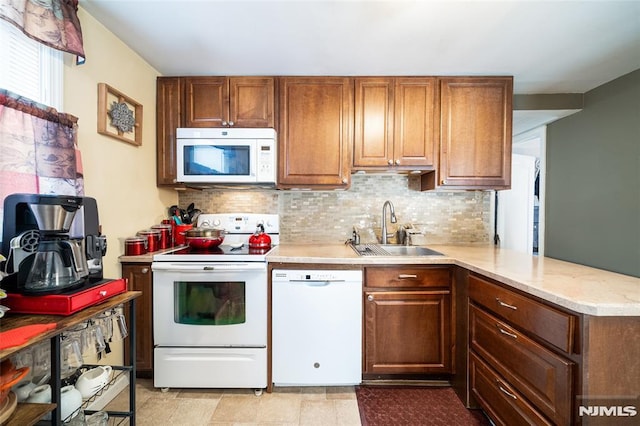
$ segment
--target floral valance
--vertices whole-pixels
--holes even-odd
[[[78,0],[5,0],[0,3],[0,18],[18,27],[29,37],[52,48],[73,54],[83,58],[85,57],[83,46],[82,33],[79,19],[77,15],[78,5]]]
[[[29,193],[75,195],[82,195],[84,191],[81,157],[77,147],[77,118],[69,114],[59,113],[54,109],[17,95],[4,89],[0,89],[0,162],[0,201],[12,193]]]
[[[0,89],[0,105],[8,107],[53,123],[58,123],[64,126],[72,128],[76,125],[78,118],[70,114],[62,113],[58,112],[56,109],[34,101],[28,98],[16,94],[5,89]]]

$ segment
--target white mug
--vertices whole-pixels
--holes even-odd
[[[61,404],[61,418],[63,421],[67,419],[71,416],[75,417],[78,414],[77,411],[82,405],[82,396],[79,390],[77,390],[73,385],[69,385],[62,388],[60,392]]]
[[[37,385],[30,380],[23,380],[13,387],[12,390],[17,398],[17,402],[23,402],[27,400],[30,394]]]
[[[75,386],[80,392],[83,398],[88,399],[89,398],[100,390],[109,382],[112,370],[112,366],[99,366],[84,372],[77,380]]]

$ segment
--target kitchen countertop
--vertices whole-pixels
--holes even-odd
[[[433,249],[445,256],[390,257],[376,256],[358,256],[351,247],[341,244],[316,245],[280,244],[266,257],[269,263],[300,263],[369,265],[384,264],[455,264],[576,312],[596,316],[640,316],[640,278],[620,274],[551,258],[534,256],[495,247],[491,245],[428,245]]]

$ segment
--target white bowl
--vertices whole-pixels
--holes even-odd
[[[28,397],[26,402],[31,403],[51,403],[51,385],[45,384],[33,388]]]
[[[51,387],[48,383],[43,385],[40,385],[34,388],[33,389],[30,394],[26,401],[28,403],[51,403]],[[43,420],[51,421],[51,413],[47,413],[43,418]]]
[[[77,414],[77,410],[81,407],[82,403],[82,396],[79,390],[77,390],[73,385],[69,385],[62,388],[60,392],[61,404],[61,419],[65,420],[73,414],[73,419]]]
[[[83,373],[77,380],[75,386],[80,392],[84,400],[89,398],[99,391],[109,382],[112,371],[112,366],[98,366]]]

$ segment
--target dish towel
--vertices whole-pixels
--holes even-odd
[[[0,332],[0,350],[22,345],[35,336],[56,328],[56,323],[48,323],[44,324],[36,324],[19,327],[11,330]]]

